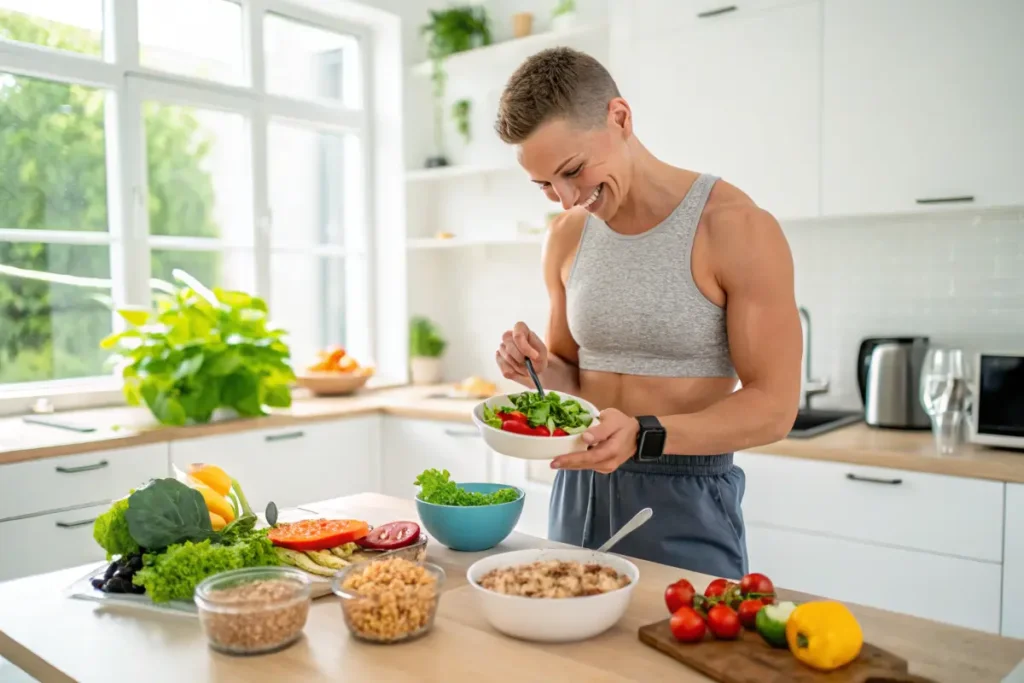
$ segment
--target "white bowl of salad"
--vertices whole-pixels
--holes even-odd
[[[599,412],[594,405],[581,398],[553,391],[546,391],[543,399],[536,391],[524,391],[518,393],[498,395],[479,403],[474,409],[473,418],[488,446],[498,453],[526,460],[549,460],[561,455],[587,450],[581,434],[596,421]]]

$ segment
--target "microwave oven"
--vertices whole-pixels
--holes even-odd
[[[976,383],[973,409],[971,413],[971,437],[974,442],[991,446],[1018,449],[1024,449],[1024,352],[1018,353],[981,353],[977,355],[975,373]]]

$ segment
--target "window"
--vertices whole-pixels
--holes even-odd
[[[284,3],[225,0],[0,0],[0,219],[0,392],[55,380],[95,381],[111,374],[99,341],[120,325],[112,307],[150,303],[150,278],[170,280],[174,269],[183,269],[204,283],[252,292],[267,299],[273,320],[288,331],[295,366],[304,366],[321,346],[344,343],[372,364],[369,325],[371,258],[368,230],[366,166],[369,116],[363,91],[369,62],[365,28]],[[250,14],[265,6],[274,8],[258,18]]]

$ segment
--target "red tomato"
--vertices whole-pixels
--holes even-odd
[[[510,420],[524,423],[527,423],[527,416],[523,413],[519,411],[509,411],[505,412],[498,412],[497,415],[503,422]]]
[[[705,626],[704,621],[701,617],[694,609],[685,606],[674,612],[670,620],[670,629],[673,635],[678,641],[685,642],[698,642],[704,638],[705,632]]]
[[[704,592],[705,597],[721,597],[725,592],[729,582],[723,578],[718,578],[709,583]]]
[[[764,607],[764,603],[759,599],[747,599],[740,603],[738,611],[738,616],[742,625],[749,630],[754,630],[757,613]]]
[[[507,420],[502,423],[502,430],[523,435],[535,435],[534,431],[527,423],[514,420]]]
[[[407,521],[400,521],[388,523],[374,529],[365,537],[358,540],[358,544],[365,548],[379,550],[392,550],[411,545],[420,538],[420,528],[416,523]]]
[[[533,428],[531,432],[534,435],[547,437],[551,436],[551,433],[546,425],[539,425]]]
[[[664,596],[670,614],[674,614],[682,607],[692,607],[695,590],[691,583],[685,579],[681,579],[666,588]]]
[[[743,595],[753,597],[760,600],[765,604],[773,604],[775,596],[775,589],[771,580],[765,575],[758,573],[751,573],[744,576],[741,580],[739,585]]]
[[[719,639],[734,639],[739,635],[741,628],[741,624],[736,612],[731,608],[723,604],[718,604],[711,608],[708,613],[708,628],[715,637]]]
[[[361,539],[368,534],[368,524],[360,520],[342,520],[310,519],[291,523],[284,523],[270,529],[267,534],[274,545],[298,551],[322,550],[331,548]]]
[[[561,428],[556,428],[553,434],[553,436],[568,436],[568,432]]]

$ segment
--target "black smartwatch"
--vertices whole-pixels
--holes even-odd
[[[637,438],[637,445],[633,460],[640,462],[645,462],[659,459],[663,455],[666,438],[666,431],[657,418],[653,416],[638,416],[639,430]]]

